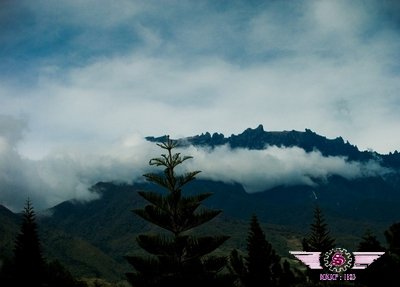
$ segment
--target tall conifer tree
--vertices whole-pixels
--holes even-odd
[[[275,252],[270,243],[266,240],[265,235],[259,224],[257,217],[254,215],[251,220],[250,229],[247,240],[247,247],[248,255],[246,259],[248,274],[246,280],[246,286],[276,286],[277,277],[279,277],[281,273],[280,262],[280,257]]]
[[[321,209],[317,206],[314,210],[314,222],[310,226],[311,232],[308,238],[303,239],[303,251],[321,252],[325,252],[331,250],[335,245],[335,240],[329,235],[330,231],[329,231],[323,215]]]
[[[335,240],[330,235],[330,231],[328,230],[328,226],[325,222],[325,220],[321,210],[317,205],[314,210],[314,222],[310,226],[311,232],[307,238],[304,238],[302,242],[304,251],[317,252],[326,252],[335,247]],[[306,274],[311,281],[314,281],[314,284],[318,285],[319,279],[319,270],[312,270],[308,268]],[[323,260],[320,257],[321,265]]]
[[[16,286],[41,286],[44,282],[44,269],[45,263],[42,254],[40,242],[37,231],[37,226],[35,213],[32,205],[29,199],[28,199],[23,211],[23,219],[20,231],[15,240],[14,257]]]
[[[367,230],[363,236],[362,239],[359,244],[357,250],[361,252],[372,252],[385,251],[385,249],[380,243],[377,238],[372,232],[371,230]]]
[[[383,286],[388,287],[395,287],[399,286],[399,282],[395,279],[395,275],[400,271],[400,223],[395,223],[390,226],[388,230],[384,233],[387,241],[388,247],[385,253],[379,258],[375,261],[365,270],[360,271],[357,275],[360,282],[364,284],[368,287],[379,287]],[[384,251],[382,250],[372,250],[375,251]],[[367,251],[373,251],[371,250],[364,250]]]
[[[135,287],[148,286],[223,286],[224,278],[218,274],[226,264],[226,258],[209,255],[229,238],[225,236],[211,236],[197,237],[188,232],[216,217],[222,211],[216,210],[210,210],[200,206],[203,201],[211,195],[211,193],[203,193],[189,196],[185,196],[182,189],[187,183],[191,182],[200,171],[188,172],[178,176],[175,171],[176,167],[192,157],[172,152],[177,146],[177,142],[171,140],[167,137],[166,141],[157,145],[167,152],[160,157],[151,159],[149,165],[165,168],[163,173],[151,173],[143,175],[148,181],[164,188],[168,192],[162,193],[147,191],[142,191],[138,193],[150,203],[142,209],[134,210],[137,215],[169,232],[169,234],[142,234],[137,237],[138,245],[150,254],[146,257],[140,256],[126,256],[127,261],[134,267],[135,272],[127,274],[128,281]]]
[[[67,269],[56,259],[48,264],[42,254],[41,245],[38,233],[38,227],[34,210],[30,200],[28,198],[22,214],[22,222],[20,230],[16,237],[14,244],[14,258],[8,262],[4,267],[3,274],[0,274],[0,286],[22,286],[43,287],[47,286],[70,287],[86,287],[85,283],[75,279]]]
[[[391,225],[387,231],[385,231],[385,235],[387,242],[389,246],[389,251],[392,255],[396,256],[399,263],[400,265],[400,222]]]
[[[279,286],[280,282],[282,278],[283,272],[280,262],[280,258],[276,253],[271,244],[266,240],[265,235],[259,224],[257,217],[254,215],[251,219],[250,227],[247,239],[247,255],[244,257],[240,256],[236,250],[232,250],[230,261],[230,269],[233,274],[235,274],[238,279],[237,285],[246,287],[267,286],[269,287],[274,286]],[[286,271],[289,272],[290,268],[286,265]]]

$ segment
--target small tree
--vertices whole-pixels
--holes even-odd
[[[42,254],[41,245],[38,233],[38,227],[34,210],[30,200],[28,198],[22,214],[22,222],[20,230],[15,239],[14,254],[14,258],[6,262],[3,272],[0,275],[0,286],[31,286],[35,287],[44,286],[75,287],[86,287],[86,284],[75,279],[67,269],[57,260],[47,262]]]
[[[387,231],[385,231],[385,236],[389,247],[383,255],[369,266],[366,270],[361,270],[358,277],[360,282],[364,284],[369,287],[378,287],[382,286],[389,287],[395,287],[399,285],[397,281],[392,279],[394,275],[400,270],[400,223],[396,223],[391,225]],[[383,250],[378,250],[379,246],[375,246],[376,250],[364,250],[367,251],[385,251]],[[368,242],[372,242],[369,239]],[[373,243],[376,240],[372,240]]]
[[[265,235],[260,226],[257,217],[254,215],[251,220],[250,229],[247,241],[247,247],[248,255],[246,259],[247,263],[248,276],[247,277],[247,286],[276,286],[276,275],[280,275],[281,270],[280,265],[280,257],[275,252],[270,243],[266,240]]]
[[[311,232],[308,237],[303,239],[302,243],[304,251],[317,252],[326,252],[333,248],[335,240],[329,235],[330,232],[323,216],[321,209],[317,205],[314,210],[314,222],[310,226]],[[306,272],[306,276],[318,286],[319,280],[319,271],[307,268]],[[322,261],[320,257],[321,264],[322,266]]]
[[[303,251],[320,252],[324,252],[328,251],[336,245],[334,244],[335,240],[328,234],[330,233],[325,222],[321,209],[317,206],[314,211],[314,222],[310,226],[311,232],[308,238],[303,239]]]
[[[375,235],[370,231],[372,230],[367,230],[363,236],[358,246],[358,251],[363,252],[372,252],[385,251],[385,248],[383,247],[382,246]]]
[[[256,286],[277,286],[282,277],[283,273],[280,263],[280,258],[276,253],[271,244],[266,240],[265,235],[260,226],[257,217],[254,215],[251,219],[250,228],[247,239],[247,256],[243,257],[235,250],[231,251],[230,264],[230,271],[239,279],[236,285],[249,287]],[[287,262],[285,268],[288,273],[290,269]]]
[[[292,270],[291,269],[289,262],[286,260],[284,260],[283,264],[283,268],[282,273],[279,284],[280,287],[287,287],[292,286],[298,281],[299,281],[295,276]]]
[[[389,246],[389,250],[392,255],[396,257],[400,265],[400,222],[398,223],[392,224],[386,232],[385,230],[385,236]]]
[[[213,236],[197,237],[187,232],[209,221],[218,215],[222,211],[200,208],[201,203],[212,194],[205,193],[189,196],[184,196],[182,190],[185,185],[193,180],[200,171],[192,171],[178,176],[175,172],[175,168],[192,157],[188,156],[182,156],[178,153],[173,153],[173,149],[177,147],[177,142],[167,138],[166,142],[157,145],[167,152],[160,157],[151,159],[149,165],[164,167],[164,174],[154,173],[145,174],[144,177],[150,182],[162,187],[167,193],[144,191],[138,193],[150,203],[143,209],[134,210],[135,213],[147,221],[156,225],[167,231],[171,235],[165,234],[142,234],[137,237],[138,245],[149,253],[149,257],[137,256],[127,256],[126,258],[136,271],[127,275],[128,281],[134,286],[192,286],[223,286],[222,276],[218,276],[226,263],[226,257],[208,256],[227,240],[228,236]]]
[[[40,242],[37,231],[37,226],[35,213],[32,205],[29,199],[28,199],[23,211],[23,219],[20,231],[15,240],[14,257],[14,267],[15,279],[18,284],[15,286],[42,286],[44,279],[44,271],[45,263],[42,254]]]

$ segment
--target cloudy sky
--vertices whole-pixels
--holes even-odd
[[[221,132],[228,136],[263,123],[265,130],[302,130],[308,128],[329,138],[340,136],[363,149],[371,148],[381,153],[387,153],[400,148],[400,5],[398,1],[349,1],[343,0],[323,1],[211,1],[45,0],[27,1],[2,0],[0,4],[0,176],[0,203],[16,209],[27,194],[42,199],[38,205],[44,207],[72,197],[92,198],[85,188],[97,180],[126,179],[132,177],[132,163],[136,163],[135,175],[145,171],[138,163],[154,150],[141,140],[144,136],[169,134],[173,137],[189,136],[205,132]],[[343,159],[332,159],[324,176],[342,164],[349,166],[349,176],[359,173],[362,168]],[[288,152],[303,159],[321,156],[293,149]],[[289,163],[280,154],[281,150],[275,150],[274,158],[284,165]],[[250,190],[257,188],[248,183]]]

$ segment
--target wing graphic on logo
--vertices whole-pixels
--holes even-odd
[[[320,256],[321,252],[316,252],[296,251],[288,251],[294,256],[305,264],[312,269],[323,269],[320,264]]]
[[[353,252],[355,259],[354,265],[352,269],[364,269],[368,267],[371,263],[383,255],[386,252]]]

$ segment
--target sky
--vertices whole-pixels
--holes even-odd
[[[71,198],[87,200],[97,197],[87,187],[99,180],[131,180],[147,170],[148,158],[160,154],[158,150],[144,141],[142,137],[168,135],[174,138],[217,132],[229,136],[262,124],[267,131],[300,130],[310,129],[329,138],[342,137],[362,150],[371,149],[384,154],[400,148],[400,133],[400,5],[398,1],[347,0],[325,1],[298,1],[258,0],[206,1],[51,0],[21,1],[2,0],[0,5],[0,165],[0,203],[15,210],[21,207],[27,195],[35,199],[41,209]],[[281,172],[260,183],[261,174],[251,182],[242,174],[236,174],[250,192],[284,182],[306,182],[313,185],[311,174],[322,177],[343,171],[348,177],[383,171],[374,164],[349,163],[343,158],[324,158],[320,155],[295,149],[272,149],[267,150],[262,156],[270,160],[264,171],[272,170],[271,165],[283,166]],[[224,152],[234,161],[245,158],[255,160],[261,156],[248,151],[234,152],[222,147],[219,151],[189,150],[202,159]],[[198,159],[198,165],[212,177],[220,170]],[[318,158],[318,170],[308,165]],[[301,166],[301,172],[295,176],[295,168]],[[265,163],[252,162],[258,168]]]

